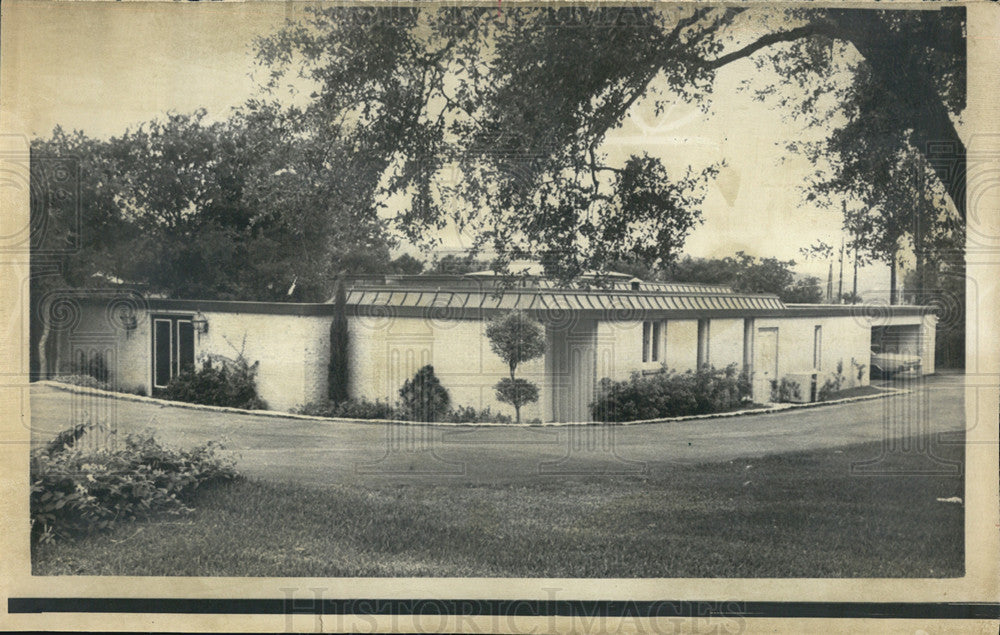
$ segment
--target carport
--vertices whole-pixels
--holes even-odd
[[[922,324],[905,324],[903,325],[876,326],[872,327],[872,346],[880,348],[883,352],[922,356],[923,347]]]
[[[886,318],[875,321],[871,329],[871,343],[873,351],[919,357],[921,374],[931,374],[935,372],[935,337],[936,319],[933,314],[913,315],[903,307],[894,307],[892,314]]]

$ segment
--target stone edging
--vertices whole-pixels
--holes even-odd
[[[395,420],[338,418],[307,415],[266,410],[253,410],[179,402],[138,395],[110,391],[64,383],[53,380],[46,380],[33,383],[75,393],[109,397],[127,401],[143,402],[162,407],[171,407],[267,417],[307,420],[330,423],[383,424],[447,427],[548,427],[614,425],[642,425],[765,414],[803,408],[810,408],[884,398],[911,393],[909,389],[881,388],[881,393],[825,401],[797,404],[789,403],[773,404],[768,407],[707,414],[622,422],[559,422],[537,423],[492,423],[419,422]]]

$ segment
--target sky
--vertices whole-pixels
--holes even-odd
[[[100,137],[113,136],[169,111],[188,112],[204,107],[210,119],[223,119],[255,92],[253,38],[270,33],[303,11],[299,2],[205,4],[15,3],[2,5],[2,53],[5,73],[4,110],[8,117],[0,123],[6,131],[19,131],[29,136],[47,136],[55,125]],[[742,250],[753,255],[798,261],[797,271],[826,280],[828,262],[804,262],[799,249],[819,241],[840,245],[840,213],[805,205],[800,188],[811,167],[804,159],[790,155],[784,145],[807,134],[797,121],[785,121],[774,105],[755,101],[749,93],[735,90],[742,79],[759,72],[749,60],[729,64],[718,75],[712,111],[709,115],[682,103],[655,117],[650,100],[639,100],[622,127],[609,136],[606,148],[612,157],[645,152],[662,158],[666,166],[703,166],[723,159],[727,165],[710,187],[703,205],[704,223],[690,234],[683,252],[696,257],[723,257]],[[888,267],[876,265],[862,269],[859,286],[862,291],[886,290],[888,286]],[[459,249],[467,242],[452,228],[442,232],[443,248]],[[850,262],[845,265],[845,289],[849,290]]]

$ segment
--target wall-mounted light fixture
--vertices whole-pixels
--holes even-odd
[[[200,334],[204,334],[208,332],[208,328],[209,326],[207,318],[199,311],[192,320],[192,325],[195,331]]]

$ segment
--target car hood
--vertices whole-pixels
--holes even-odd
[[[920,362],[920,356],[898,353],[872,353],[871,357],[874,360],[881,360],[895,362],[899,363]]]

